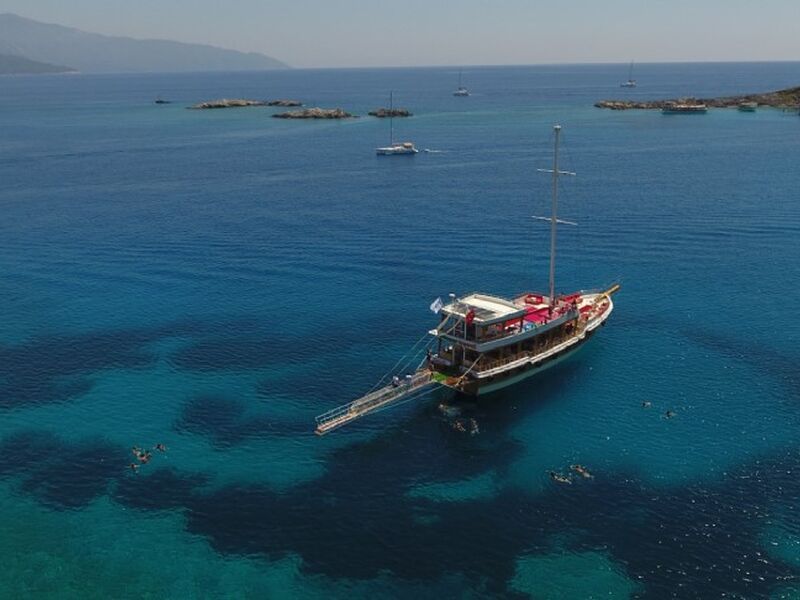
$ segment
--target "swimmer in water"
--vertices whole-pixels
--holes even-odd
[[[664,418],[669,419],[673,418],[677,413],[673,412],[675,411],[667,410],[664,416]]]
[[[558,483],[567,484],[571,484],[572,482],[570,478],[550,470],[549,475],[552,480]]]
[[[154,447],[155,450],[164,453],[162,452],[166,452],[167,448],[163,443],[157,443]]]
[[[458,417],[461,413],[461,409],[456,406],[451,406],[444,403],[440,403],[438,407],[439,411],[445,416],[450,417]]]
[[[569,466],[571,470],[579,474],[586,479],[593,478],[593,475],[589,472],[587,468],[579,464]]]
[[[138,474],[139,465],[130,462],[129,467],[133,472]]]
[[[470,430],[470,434],[472,435],[476,435],[480,433],[480,432],[477,420],[471,417],[470,422],[471,425]]]
[[[644,408],[648,408],[651,407],[651,402],[649,401],[643,401],[642,403],[642,407]]]
[[[140,462],[140,463],[144,464],[148,463],[151,457],[151,453],[150,452],[142,451],[137,457]]]

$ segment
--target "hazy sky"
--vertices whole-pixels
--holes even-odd
[[[800,60],[800,0],[499,0],[463,0],[446,2],[429,0],[0,0],[0,12],[13,12],[23,16],[105,34],[206,43],[240,50],[263,52],[297,67],[515,64],[577,62],[773,60]]]

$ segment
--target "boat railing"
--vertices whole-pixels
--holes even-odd
[[[394,402],[405,398],[427,386],[432,382],[432,373],[427,369],[421,369],[410,376],[369,393],[354,401],[328,411],[316,417],[316,433],[321,435],[339,427],[366,414],[383,408]]]
[[[485,357],[478,363],[476,371],[488,371],[517,361],[526,358],[532,358],[546,353],[553,348],[573,338],[577,337],[583,332],[586,327],[586,321],[580,321],[577,326],[576,329],[569,333],[555,337],[546,344],[505,357],[493,360],[486,360]]]

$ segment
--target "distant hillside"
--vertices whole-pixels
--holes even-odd
[[[0,54],[0,75],[13,74],[36,74],[57,73],[74,72],[73,68],[31,60],[24,57],[4,54]]]
[[[0,53],[24,57],[46,63],[68,64],[73,68],[87,73],[120,72],[162,72],[255,70],[289,68],[286,64],[268,56],[256,53],[246,53],[197,44],[191,44],[162,40],[140,40],[131,38],[100,35],[62,26],[42,23],[7,13],[0,15]]]

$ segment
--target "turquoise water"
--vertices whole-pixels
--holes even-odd
[[[444,69],[332,70],[233,74],[6,78],[0,91],[0,452],[0,595],[52,597],[568,597],[797,597],[800,571],[800,473],[797,290],[800,260],[797,162],[800,118],[777,110],[712,111],[701,117],[593,109],[599,98],[729,94],[797,85],[800,63],[637,66],[638,89],[619,89],[626,65],[465,69],[470,98],[451,97],[458,71]],[[549,210],[549,180],[534,169],[550,166],[554,122],[564,126],[564,167],[579,174],[562,185],[562,216],[580,225],[559,230],[558,288],[564,291],[622,282],[611,321],[580,354],[540,376],[461,409],[480,423],[480,435],[461,435],[436,408],[443,394],[376,415],[323,438],[313,436],[313,416],[364,393],[436,321],[427,307],[435,297],[478,290],[507,294],[547,285],[548,226],[529,217]],[[361,114],[386,103],[389,90],[416,116],[395,122],[396,136],[442,152],[379,160],[373,150],[388,139],[388,123],[366,117],[346,122],[290,122],[269,118],[274,109],[187,111],[188,104],[220,97],[288,97]],[[546,473],[585,464],[595,478],[556,487]],[[159,443],[169,448],[132,474],[130,447]],[[174,104],[152,105],[159,94]]]

